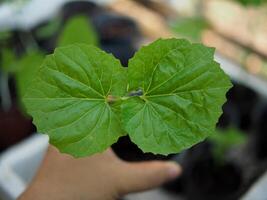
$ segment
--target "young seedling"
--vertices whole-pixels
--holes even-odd
[[[212,151],[216,164],[221,165],[225,164],[226,158],[228,151],[237,146],[244,145],[247,139],[246,134],[241,132],[241,131],[233,127],[230,127],[225,130],[218,129],[216,130],[216,134],[213,134],[210,138],[209,136],[209,141],[213,144]]]
[[[225,94],[232,85],[228,77],[214,60],[214,49],[206,47],[200,44],[193,44],[183,39],[160,39],[147,46],[141,48],[129,62],[128,68],[123,68],[118,60],[111,55],[104,52],[96,47],[82,44],[75,44],[64,47],[56,48],[54,54],[47,56],[36,77],[32,82],[23,99],[28,111],[33,117],[34,122],[40,132],[48,134],[50,139],[50,143],[57,147],[60,151],[78,157],[88,156],[105,150],[122,136],[128,134],[133,142],[139,146],[143,151],[166,155],[172,153],[176,153],[201,141],[214,132],[216,123],[222,112],[221,107],[226,100]]]

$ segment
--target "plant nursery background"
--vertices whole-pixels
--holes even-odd
[[[215,47],[215,60],[219,63],[221,68],[230,78],[233,86],[226,95],[227,101],[222,107],[223,112],[217,123],[215,133],[201,142],[177,154],[161,155],[155,155],[151,153],[145,153],[134,144],[127,135],[122,137],[111,147],[121,159],[129,161],[160,160],[172,160],[179,163],[183,169],[183,174],[175,180],[156,189],[126,196],[124,200],[239,200],[267,200],[267,1],[262,0],[83,0],[0,0],[0,200],[14,200],[25,190],[37,171],[48,146],[48,137],[40,132],[34,124],[32,118],[27,113],[22,99],[47,54],[53,54],[55,48],[77,42],[96,46],[118,59],[123,67],[128,68],[128,62],[141,47],[161,38],[183,38],[193,43],[201,43],[209,47]]]

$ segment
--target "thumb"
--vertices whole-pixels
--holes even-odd
[[[150,162],[132,163],[125,163],[125,165],[121,171],[121,178],[120,183],[121,181],[120,187],[121,195],[128,194],[128,193],[141,191],[151,189],[159,186],[166,182],[171,180],[175,178],[181,174],[181,167],[177,164],[173,162],[155,161],[148,161]]]

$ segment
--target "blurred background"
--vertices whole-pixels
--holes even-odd
[[[51,1],[43,0],[0,0],[0,200],[14,200],[23,192],[34,175],[42,159],[48,143],[47,137],[37,133],[36,127],[32,123],[32,119],[26,115],[21,99],[32,77],[34,77],[45,55],[52,53],[55,47],[80,42],[96,45],[107,52],[111,53],[120,60],[123,66],[127,67],[128,59],[132,57],[139,47],[161,37],[166,38],[172,37],[186,38],[194,42],[200,42],[212,47],[216,47],[216,54],[215,59],[220,63],[223,70],[230,76],[234,86],[227,94],[228,100],[223,107],[223,113],[217,125],[217,134],[201,143],[177,155],[161,156],[142,153],[127,137],[123,137],[112,147],[118,156],[125,160],[132,161],[163,159],[170,159],[180,163],[184,168],[182,176],[174,181],[155,190],[131,195],[124,199],[161,200],[267,200],[267,56],[267,0],[97,0],[85,1],[55,0]]]

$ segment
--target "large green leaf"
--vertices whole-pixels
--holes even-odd
[[[33,117],[39,131],[46,133],[50,136],[50,142],[56,146],[61,152],[65,152],[77,157],[85,156],[100,152],[107,148],[117,140],[126,131],[133,142],[137,144],[143,151],[162,154],[176,153],[201,141],[214,132],[216,122],[221,113],[221,106],[226,101],[225,94],[231,86],[229,79],[220,68],[219,64],[214,61],[214,49],[198,44],[192,44],[185,40],[173,39],[160,40],[140,49],[130,61],[128,69],[122,68],[118,60],[95,47],[77,44],[56,49],[54,54],[47,57],[36,78],[31,84],[25,96],[24,101],[29,112]]]
[[[76,44],[65,47],[57,48],[53,55],[47,56],[35,80],[33,81],[24,98],[24,102],[29,113],[33,116],[34,122],[37,126],[39,131],[48,134],[50,138],[50,142],[54,145],[62,152],[68,153],[76,157],[87,156],[104,150],[119,139],[118,138],[124,134],[118,117],[120,110],[120,101],[112,102],[108,102],[110,95],[114,97],[124,95],[126,88],[126,82],[125,69],[121,66],[120,62],[110,55],[94,47],[80,44]]]
[[[98,45],[98,38],[96,33],[93,27],[88,18],[88,17],[81,15],[72,18],[66,23],[58,39],[58,46],[63,46],[72,44],[77,43],[83,43],[93,45]]]
[[[226,101],[225,94],[231,86],[229,79],[220,68],[219,64],[214,61],[214,49],[198,44],[191,44],[185,40],[171,39],[166,40],[159,40],[145,47],[141,48],[129,62],[128,73],[128,92],[135,91],[142,91],[143,95],[138,97],[128,98],[122,105],[122,119],[124,127],[133,142],[137,144],[144,152],[150,152],[162,154],[176,153],[201,141],[214,132],[216,122],[221,113],[221,106]]]

